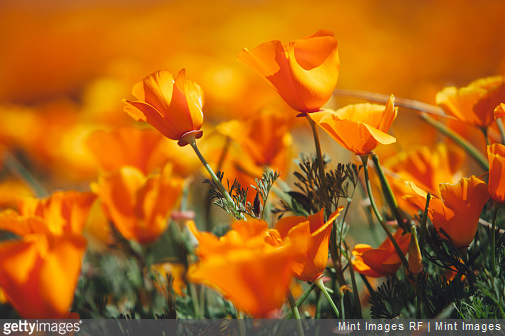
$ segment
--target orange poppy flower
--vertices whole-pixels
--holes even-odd
[[[189,144],[182,138],[187,134],[194,134],[195,138],[200,138],[203,133],[200,129],[203,122],[203,115],[202,111],[203,101],[203,92],[198,84],[192,81],[185,79],[185,71],[184,69],[179,72],[178,76],[174,79],[170,71],[162,70],[154,73],[144,78],[142,82],[137,83],[133,88],[132,93],[138,100],[134,101],[125,100],[125,111],[137,120],[141,120],[146,121],[154,127],[169,139],[178,140],[178,145],[183,146]]]
[[[487,146],[487,150],[490,170],[489,171],[489,178],[488,185],[491,198],[496,202],[500,204],[505,204],[505,146],[501,144],[492,144],[494,145]]]
[[[363,104],[349,105],[336,111],[327,110],[309,114],[310,118],[320,126],[337,142],[345,148],[359,155],[371,153],[370,152],[380,144],[390,144],[396,142],[395,138],[386,133],[397,116],[397,108],[394,107],[394,97],[392,94],[385,107],[380,105],[370,104]]]
[[[457,184],[440,184],[438,193],[431,198],[428,213],[430,218],[441,237],[446,238],[441,232],[442,229],[457,248],[463,248],[468,246],[474,238],[477,228],[480,215],[485,204],[490,197],[487,185],[477,177],[473,176],[469,178],[462,178]],[[408,200],[419,207],[419,209],[424,209],[426,200],[426,192],[417,187],[413,182],[406,183],[414,190],[416,196],[407,196]]]
[[[200,283],[213,287],[234,303],[237,308],[250,314],[255,317],[265,317],[272,311],[279,308],[284,300],[292,278],[292,270],[293,260],[296,249],[292,244],[275,246],[269,243],[269,236],[268,225],[265,221],[254,220],[249,222],[239,221],[232,224],[233,229],[220,239],[209,233],[198,231],[193,222],[189,222],[188,227],[200,243],[196,253],[200,258],[199,262],[191,266],[188,272],[188,279],[193,282]]]
[[[355,271],[361,274],[372,277],[379,277],[395,273],[399,268],[401,266],[402,262],[389,238],[386,238],[379,248],[375,249],[366,244],[357,244],[352,251],[353,257],[354,255],[353,267]],[[399,228],[394,235],[394,237],[403,253],[406,254],[409,248],[411,236],[411,233],[403,234],[403,229]]]
[[[19,206],[19,213],[12,210],[6,210],[0,214],[0,229],[10,231],[20,236],[21,240],[12,240],[0,243],[0,284],[8,300],[23,318],[44,319],[67,318],[69,315],[68,311],[71,306],[86,247],[86,239],[81,234],[91,204],[96,196],[90,193],[58,192],[46,199],[41,200],[26,198],[21,200]]]
[[[304,39],[293,41],[283,45],[281,41],[276,40],[264,43],[251,50],[245,48],[238,54],[238,59],[250,67],[267,80],[274,88],[286,103],[299,112],[306,113],[318,111],[330,98],[338,80],[340,63],[337,49],[338,43],[331,31],[320,30],[314,34]]]
[[[448,87],[439,92],[436,97],[437,104],[449,115],[454,117],[459,120],[482,128],[488,127],[494,120],[494,111],[497,106],[505,100],[505,78],[501,76],[496,76],[479,79],[462,88]]]
[[[324,209],[313,215],[307,217],[301,216],[295,216],[285,217],[281,219],[276,223],[275,228],[284,242],[287,238],[291,238],[295,235],[299,235],[308,237],[308,243],[304,250],[299,249],[300,254],[293,265],[293,269],[296,278],[305,281],[313,281],[319,278],[323,273],[326,267],[328,259],[329,238],[331,233],[333,222],[343,208],[341,205],[329,218],[328,221],[324,222]]]
[[[142,244],[153,243],[164,231],[168,225],[168,216],[181,195],[183,186],[183,179],[171,177],[171,167],[167,166],[160,174],[147,177],[136,168],[127,166],[113,173],[101,176],[97,183],[92,184],[92,190],[99,196],[105,211],[123,237],[127,239],[132,239]]]

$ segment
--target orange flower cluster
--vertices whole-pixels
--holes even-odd
[[[279,308],[284,300],[293,275],[300,280],[313,281],[321,277],[328,261],[328,242],[333,222],[343,207],[339,207],[325,223],[324,218],[324,209],[308,218],[294,216],[280,219],[273,230],[268,230],[268,224],[264,221],[238,221],[232,224],[232,230],[219,239],[211,234],[198,231],[194,223],[189,221],[188,226],[199,242],[197,254],[200,258],[200,262],[192,266],[188,273],[190,281],[209,285],[217,289],[227,297],[240,309],[258,317],[265,317],[273,310]]]
[[[48,198],[40,200],[32,198],[21,199],[18,206],[19,212],[11,210],[6,210],[0,214],[0,229],[15,233],[21,239],[0,242],[0,286],[8,300],[23,318],[42,319],[68,318],[70,309],[81,268],[81,264],[86,248],[86,240],[82,234],[89,210],[96,197],[91,193],[65,192],[56,192]]]

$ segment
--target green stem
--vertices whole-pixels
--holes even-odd
[[[188,138],[188,143],[191,145],[201,162],[205,168],[209,173],[212,179],[218,187],[221,193],[225,198],[227,202],[231,205],[234,205],[235,203],[218,178],[199,150],[196,144],[196,140],[193,138],[189,139]],[[243,213],[239,212],[237,208],[237,213],[239,217],[239,219],[246,220],[246,219]]]
[[[488,171],[489,169],[488,161],[480,151],[474,146],[454,131],[452,130],[442,123],[435,120],[429,116],[425,113],[421,113],[420,117],[429,124],[454,141],[469,153],[483,169],[483,170]]]
[[[368,167],[367,163],[369,154],[365,154],[360,156],[362,160],[364,168],[366,186],[367,188],[368,194],[372,208],[383,229],[389,238],[393,245],[405,268],[408,269],[408,262],[405,257],[401,249],[386,224],[383,218],[378,209],[373,196],[369,176],[368,171]]]
[[[357,286],[356,278],[355,276],[354,269],[352,266],[352,262],[350,258],[350,255],[348,247],[346,242],[344,240],[344,243],[346,251],[346,255],[349,267],[349,269],[351,277],[351,281],[353,288],[354,298],[355,304],[357,308],[358,314],[358,319],[362,319],[363,318],[362,314],[362,310],[360,301],[359,292]]]
[[[319,170],[319,175],[321,183],[321,188],[320,192],[325,209],[326,214],[328,217],[331,213],[331,207],[328,201],[327,196],[327,190],[328,192],[327,183],[324,167],[324,163],[322,155],[320,143],[315,122],[307,115],[307,119],[312,129],[313,134],[315,143],[317,157]]]
[[[38,182],[28,170],[24,168],[22,164],[11,154],[7,150],[4,154],[3,163],[7,170],[13,175],[25,182],[34,194],[35,196],[40,197],[47,197],[48,194],[44,187]]]
[[[484,127],[480,128],[484,136],[487,147],[488,146],[490,145],[490,141],[488,133],[488,131],[487,127]]]
[[[505,128],[501,119],[502,118],[498,118],[497,120],[496,118],[496,122],[502,139],[502,144],[505,144]]]
[[[360,275],[360,276],[363,282],[367,288],[368,292],[369,292],[370,296],[374,294],[375,292],[372,286],[365,275],[361,274]]]
[[[380,164],[378,156],[374,153],[371,153],[372,159],[383,189],[383,192],[388,203],[396,219],[399,226],[405,230],[405,232],[409,232],[409,228],[406,227],[403,217],[401,214],[399,207],[393,192],[387,180]]]
[[[493,216],[491,232],[491,246],[492,256],[491,260],[492,272],[493,275],[496,275],[496,241],[495,243],[496,235],[496,220],[497,216],[500,206],[498,203],[495,203],[494,206]]]
[[[424,245],[426,232],[427,224],[428,213],[430,200],[431,200],[431,193],[428,193],[426,197],[426,203],[425,208],[421,222],[421,226],[419,238],[419,247],[422,249]]]
[[[290,290],[288,288],[288,301],[290,305],[292,313],[297,321],[296,320],[296,325],[298,333],[300,336],[304,336],[303,327],[301,323],[301,320],[299,312],[296,304],[292,294]]]
[[[313,282],[310,287],[305,290],[305,291],[296,302],[296,307],[300,307],[304,302],[308,296],[316,286],[315,282],[314,284]],[[284,318],[285,319],[291,319],[293,315],[293,313],[291,309],[286,315]]]
[[[340,316],[340,314],[337,308],[330,295],[326,289],[322,280],[322,277],[319,278],[314,281],[314,282],[319,289],[320,289],[327,299],[336,315],[337,318],[341,317]]]

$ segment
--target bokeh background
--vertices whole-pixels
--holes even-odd
[[[200,84],[205,92],[205,128],[224,120],[247,118],[263,107],[272,104],[294,115],[262,78],[235,59],[243,47],[251,48],[263,42],[276,39],[286,42],[307,36],[319,29],[332,30],[339,42],[341,72],[337,88],[362,90],[420,100],[434,105],[436,92],[449,85],[463,86],[477,78],[505,73],[505,26],[502,21],[505,5],[504,1],[436,0],[412,1],[399,0],[375,1],[262,1],[244,0],[125,1],[1,0],[0,8],[0,144],[26,158],[30,165],[43,176],[49,190],[81,184],[85,186],[97,176],[97,166],[85,144],[86,137],[96,129],[112,129],[133,123],[123,111],[121,99],[132,98],[130,92],[133,85],[147,75],[160,69],[167,69],[175,73],[184,67],[188,78]],[[391,130],[404,148],[414,144],[434,144],[437,132],[425,132],[415,112],[402,109]],[[336,99],[330,103],[337,107],[349,101]]]

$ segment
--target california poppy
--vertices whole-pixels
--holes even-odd
[[[477,228],[480,215],[485,204],[490,197],[487,185],[477,177],[473,176],[469,178],[462,178],[457,184],[440,184],[437,194],[432,197],[430,201],[428,214],[439,235],[444,238],[448,237],[457,248],[463,248],[468,246],[474,238]],[[424,209],[426,200],[426,192],[419,188],[413,182],[407,182],[415,193],[415,196],[407,196],[408,200],[419,207],[420,209]]]
[[[505,100],[505,78],[501,76],[494,76],[475,80],[466,87],[460,88],[452,87],[448,87],[439,92],[436,97],[437,104],[449,115],[463,122],[483,128],[488,127],[494,120],[494,111],[497,106]]]
[[[255,317],[265,317],[272,311],[279,308],[284,300],[292,277],[292,271],[293,259],[297,249],[291,244],[275,246],[268,242],[268,224],[263,221],[256,220],[247,222],[241,221],[232,224],[232,230],[219,239],[212,234],[198,231],[192,221],[187,225],[199,242],[199,246],[196,252],[200,258],[199,262],[191,266],[188,272],[188,279],[193,282],[205,284],[218,290],[227,298],[232,301],[237,308],[246,312]]]
[[[390,239],[387,237],[377,250],[366,244],[357,244],[352,251],[353,257],[354,255],[353,267],[355,271],[361,274],[372,277],[379,277],[395,273],[399,268],[401,266],[402,262],[395,249]],[[409,248],[410,241],[411,237],[411,233],[403,234],[403,230],[399,228],[394,235],[394,237],[403,253],[406,254]]]
[[[57,192],[48,198],[42,200],[29,198],[21,199],[18,212],[9,209],[0,214],[0,229],[10,231],[22,238],[18,240],[11,240],[0,243],[0,284],[8,300],[23,318],[42,319],[67,318],[74,294],[75,287],[80,273],[82,260],[86,247],[86,240],[81,233],[87,218],[87,213],[96,195],[89,193],[65,192]]]
[[[305,250],[299,249],[300,255],[298,255],[294,264],[293,269],[296,278],[306,281],[313,281],[319,278],[323,273],[326,267],[328,259],[328,253],[329,239],[331,232],[333,222],[343,208],[343,205],[333,212],[325,223],[324,218],[324,209],[313,215],[307,217],[301,216],[295,216],[285,217],[281,219],[276,223],[275,228],[279,233],[283,241],[295,235],[307,236],[308,240]]]
[[[250,51],[246,47],[238,54],[238,59],[250,67],[267,80],[284,100],[289,105],[294,109],[303,113],[308,113],[317,111],[328,102],[337,83],[340,63],[337,49],[338,43],[331,31],[321,30],[302,40],[296,40],[283,45],[281,41],[276,40],[263,43]]]
[[[496,107],[494,111],[494,113],[495,119],[500,118],[505,116],[505,103],[502,103]]]
[[[146,121],[168,138],[179,141],[179,145],[182,146],[189,144],[182,138],[188,134],[193,134],[196,138],[200,138],[203,133],[200,129],[203,122],[203,92],[198,84],[192,81],[185,79],[185,71],[184,69],[179,72],[178,76],[174,79],[171,72],[164,70],[158,71],[148,76],[138,83],[133,87],[132,94],[139,100],[135,101],[125,100],[125,111],[137,120],[141,120]]]
[[[161,173],[147,177],[140,171],[133,167],[126,166],[115,172],[102,175],[96,183],[92,184],[92,190],[99,196],[105,211],[121,234],[127,239],[132,239],[142,244],[153,243],[164,231],[168,225],[168,216],[182,193],[183,179],[171,176],[171,168],[168,164]]]
[[[397,141],[394,137],[386,133],[395,119],[397,114],[397,108],[394,107],[394,97],[392,94],[385,107],[380,105],[370,104],[363,104],[349,105],[336,111],[326,110],[319,112],[309,114],[309,117],[325,130],[333,139],[345,148],[359,155],[371,153],[370,152],[380,144],[390,144]]]
[[[505,146],[500,144],[494,144],[487,147],[490,171],[489,169],[489,179],[488,183],[490,195],[492,199],[496,202],[500,204],[505,204]]]

